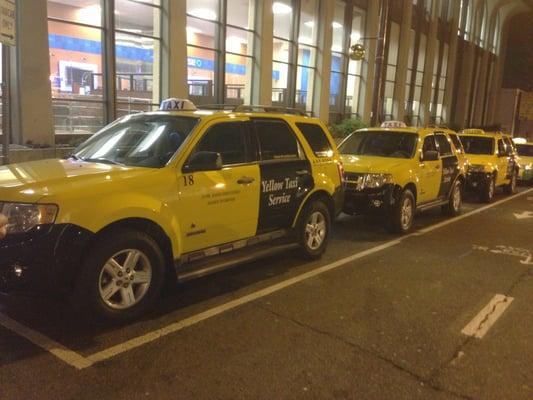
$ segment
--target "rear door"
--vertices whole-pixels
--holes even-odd
[[[442,174],[441,166],[442,162],[440,159],[435,161],[427,161],[422,159],[420,162],[420,178],[418,203],[424,203],[436,200],[439,194]],[[429,134],[424,139],[422,147],[422,154],[427,151],[438,151],[435,140],[435,136],[433,134]]]
[[[452,188],[452,186],[459,173],[459,164],[457,156],[453,153],[451,142],[447,135],[442,132],[436,132],[435,137],[437,144],[440,158],[442,162],[442,170],[440,187],[438,197],[441,198],[447,198]]]
[[[314,186],[311,164],[306,158],[299,142],[294,132],[286,122],[278,119],[252,119],[260,161],[259,165],[261,180],[258,224],[257,229],[258,233],[290,227],[302,202]]]

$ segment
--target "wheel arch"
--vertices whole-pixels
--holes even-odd
[[[297,224],[303,209],[312,201],[317,200],[321,200],[325,203],[328,208],[330,215],[332,221],[335,217],[335,205],[334,200],[331,194],[324,190],[321,189],[311,193],[302,203],[293,221],[292,227],[294,228]]]

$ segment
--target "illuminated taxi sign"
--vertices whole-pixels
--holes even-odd
[[[160,106],[160,111],[196,111],[197,109],[193,102],[187,99],[169,98],[170,99],[163,100]]]
[[[407,125],[402,121],[386,121],[381,124],[381,128],[407,128]]]

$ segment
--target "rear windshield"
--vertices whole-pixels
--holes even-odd
[[[494,139],[476,136],[461,136],[461,141],[463,145],[466,154],[483,155],[490,155],[494,154]]]
[[[316,124],[306,123],[297,123],[296,125],[302,133],[317,157],[330,157],[334,154],[330,143],[324,131],[320,126]]]
[[[393,158],[402,158],[407,159],[413,157],[415,152],[418,134],[414,133],[383,131],[360,131],[352,134],[340,145],[339,149],[341,154],[354,155],[362,155]]]
[[[517,151],[520,156],[529,157],[533,157],[533,145],[525,144],[516,144]]]

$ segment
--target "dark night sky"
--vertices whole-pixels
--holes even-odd
[[[533,91],[533,13],[527,13],[525,14],[520,14],[512,18],[510,22],[509,41],[506,45],[508,49],[507,52],[504,72],[503,85],[504,88],[518,88],[528,91]]]

